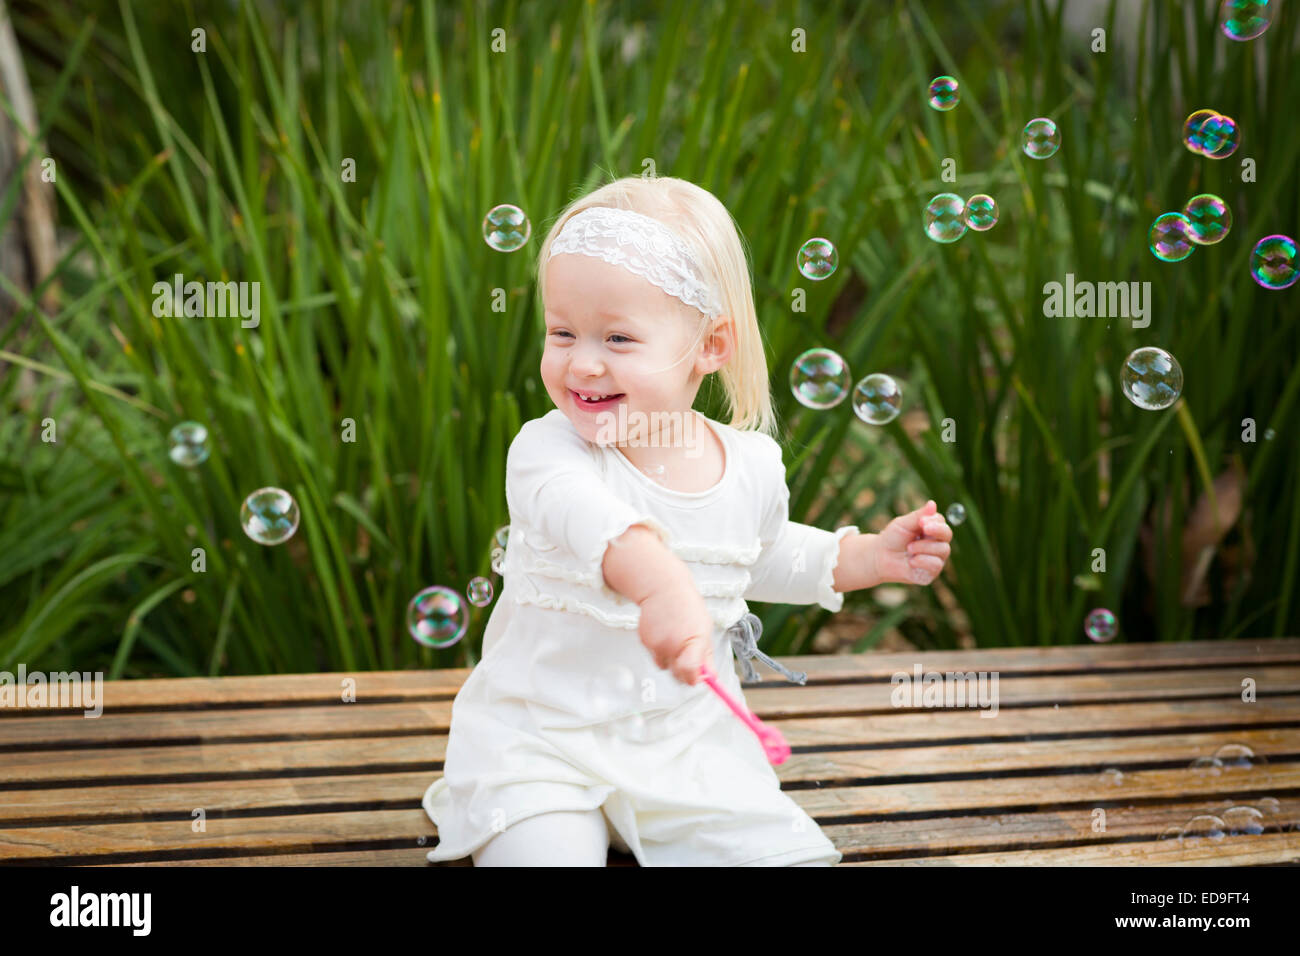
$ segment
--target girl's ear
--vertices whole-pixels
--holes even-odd
[[[735,333],[734,322],[728,317],[715,318],[714,324],[705,341],[705,351],[714,372],[726,364],[734,353]]]

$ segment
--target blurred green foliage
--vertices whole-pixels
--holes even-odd
[[[1300,462],[1292,452],[1297,394],[1297,290],[1263,291],[1248,276],[1253,242],[1300,223],[1297,13],[1289,3],[1260,40],[1232,44],[1216,31],[1213,6],[1148,2],[1126,23],[1114,4],[976,3],[625,3],[94,4],[11,2],[49,153],[58,161],[58,308],[47,316],[12,282],[4,286],[22,305],[0,338],[0,667],[103,669],[113,677],[472,665],[489,609],[472,609],[468,638],[445,652],[418,647],[404,632],[404,605],[418,589],[488,574],[493,531],[505,522],[504,455],[519,425],[551,407],[537,377],[543,330],[531,270],[541,236],[567,201],[613,177],[655,171],[699,182],[730,208],[745,235],[786,443],[793,520],[867,530],[931,497],[967,508],[941,587],[912,592],[899,607],[860,591],[845,602],[874,622],[852,646],[867,648],[894,626],[921,647],[953,646],[967,628],[978,645],[1077,643],[1089,607],[1115,608],[1125,641],[1295,634]],[[858,377],[886,370],[903,384],[905,415],[880,429],[858,422],[848,405],[811,413],[790,397],[789,364],[812,345],[838,349]],[[1242,467],[1241,514],[1208,558],[1209,603],[1183,602],[1189,514],[1198,496],[1235,463]],[[152,285],[174,276],[261,283],[260,327],[245,330],[236,318],[154,318]],[[1150,221],[1207,190],[1225,197],[1235,217],[1229,237],[1180,264],[1159,263],[1146,248]],[[1043,316],[1043,286],[1068,274],[1091,282],[1151,282],[1152,322]],[[1174,410],[1140,411],[1117,388],[1123,358],[1138,345],[1161,345],[1180,359],[1187,385]],[[923,236],[923,206],[939,191],[994,194],[1002,221],[944,247]],[[237,524],[242,497],[267,484],[289,489],[303,511],[296,538],[272,549],[249,541]],[[1238,154],[1216,163],[1181,146],[1183,117],[1204,105],[1236,117],[1244,132]],[[803,653],[829,615],[817,607],[762,606],[769,653]],[[504,201],[529,211],[534,237],[519,253],[499,254],[481,240],[482,215]],[[212,432],[213,456],[192,473],[169,462],[166,434],[191,418]],[[830,237],[841,253],[838,272],[814,284],[796,272],[795,251],[810,236]],[[1049,161],[1028,160],[1020,150],[1021,127],[1035,115],[1055,118],[1064,144]],[[940,73],[960,80],[961,105],[945,114],[927,108],[926,86]],[[698,407],[725,420],[717,389],[704,389]],[[5,183],[0,228],[13,215],[16,186]],[[1094,547],[1106,549],[1106,573],[1089,576]],[[1107,30],[1108,52],[1091,51],[1091,27]],[[192,548],[206,549],[207,572],[191,572]],[[57,421],[57,443],[40,441],[44,417]],[[1258,182],[1242,182],[1243,157],[1258,162]],[[1241,441],[1245,417],[1256,419],[1259,442]],[[356,443],[340,441],[343,418],[356,421]],[[506,312],[491,311],[493,289],[506,290]],[[207,52],[192,53],[192,30],[202,27]],[[341,181],[344,160],[355,160],[356,182]],[[958,182],[939,178],[950,156]],[[24,368],[37,389],[19,393]]]

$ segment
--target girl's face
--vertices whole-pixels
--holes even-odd
[[[619,444],[650,439],[647,430],[651,412],[690,412],[702,376],[721,367],[729,356],[729,345],[718,346],[708,335],[697,349],[690,349],[703,317],[700,313],[641,277],[603,260],[575,254],[559,254],[548,261],[546,277],[547,298],[545,304],[546,337],[540,371],[549,396],[586,441]],[[627,430],[613,437],[621,406],[626,406]],[[592,405],[586,404],[579,394],[618,397]]]

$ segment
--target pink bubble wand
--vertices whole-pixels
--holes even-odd
[[[780,731],[765,724],[746,708],[733,699],[718,683],[716,675],[707,663],[701,666],[701,677],[721,699],[757,736],[770,763],[774,765],[780,765],[791,756],[791,750]]]

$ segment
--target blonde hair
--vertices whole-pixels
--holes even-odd
[[[713,194],[695,184],[679,178],[630,176],[617,179],[571,202],[558,216],[538,251],[537,282],[543,303],[546,299],[545,276],[551,244],[569,218],[587,208],[601,206],[630,210],[655,218],[675,232],[689,246],[705,278],[720,292],[723,316],[731,318],[735,332],[734,351],[727,364],[718,369],[731,417],[730,426],[740,430],[755,430],[774,438],[778,427],[772,403],[767,362],[753,298],[746,246],[731,214]],[[697,312],[700,322],[696,343],[714,321]]]

